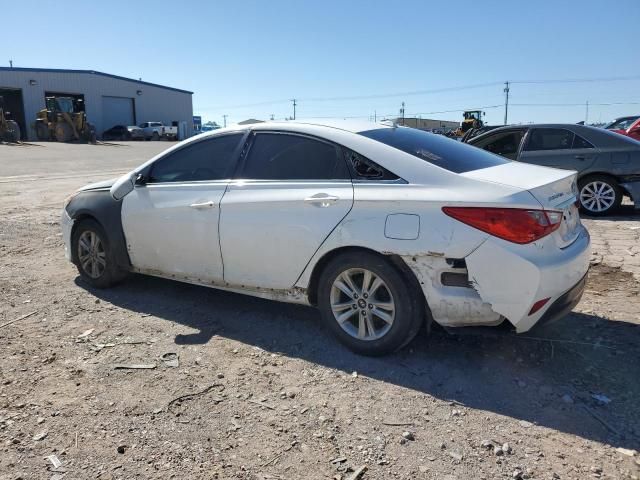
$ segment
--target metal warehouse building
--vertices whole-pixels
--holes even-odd
[[[20,125],[23,139],[34,140],[36,136],[33,126],[38,111],[45,108],[45,96],[67,96],[82,101],[89,122],[93,123],[99,136],[106,130],[116,125],[135,125],[148,121],[162,122],[166,125],[183,125],[186,137],[192,135],[193,123],[192,92],[188,91],[90,70],[69,70],[57,69],[0,67],[0,96],[4,97],[5,108]]]

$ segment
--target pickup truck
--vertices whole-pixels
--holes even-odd
[[[178,127],[168,126],[163,125],[161,122],[144,122],[138,126],[143,130],[143,138],[146,140],[159,140],[162,138],[166,138],[172,140],[178,140]]]

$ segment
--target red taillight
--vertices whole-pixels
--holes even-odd
[[[529,313],[529,317],[530,316],[539,311],[550,299],[550,296],[549,298],[545,298],[537,301],[538,302],[535,302],[531,309]]]
[[[477,207],[442,207],[443,212],[454,219],[492,235],[514,243],[523,244],[529,243],[548,235],[559,227],[562,219],[562,212],[553,211],[507,208]]]

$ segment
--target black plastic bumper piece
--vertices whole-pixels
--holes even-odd
[[[585,289],[588,274],[585,274],[580,281],[553,303],[536,324],[534,328],[551,323],[568,315],[580,301]]]

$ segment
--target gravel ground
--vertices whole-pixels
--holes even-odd
[[[289,479],[531,479],[640,478],[640,411],[639,407],[640,324],[640,215],[626,207],[617,218],[584,220],[593,235],[593,264],[584,299],[572,315],[544,329],[517,337],[496,328],[481,334],[451,336],[438,328],[422,333],[403,352],[377,359],[358,357],[340,347],[321,326],[316,310],[136,275],[112,290],[92,290],[81,282],[74,267],[64,260],[59,221],[61,201],[78,186],[125,172],[168,146],[166,141],[105,146],[48,144],[0,149],[0,479]],[[146,369],[117,368],[131,364],[153,367]]]

